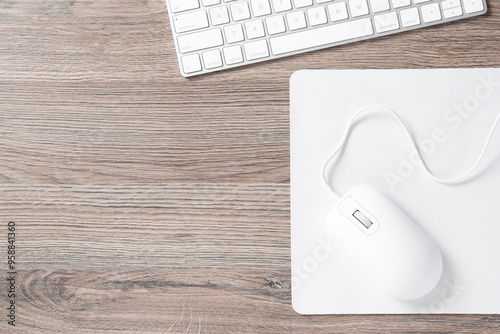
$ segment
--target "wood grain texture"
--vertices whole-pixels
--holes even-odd
[[[13,331],[1,316],[0,332],[41,334],[56,333],[500,333],[500,316],[299,316],[292,310],[290,296],[290,254],[288,84],[290,75],[297,69],[492,67],[500,67],[500,1],[489,1],[489,14],[478,18],[273,61],[234,70],[187,79],[180,77],[164,0],[0,0],[0,224],[15,220],[18,225],[18,325]],[[5,283],[2,277],[0,304],[6,305]]]

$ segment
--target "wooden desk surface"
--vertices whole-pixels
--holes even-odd
[[[297,69],[484,67],[500,67],[500,0],[489,1],[489,14],[478,18],[283,59],[244,68],[188,79],[180,77],[164,0],[0,0],[0,221],[2,272],[7,268],[7,221],[16,222],[17,269],[16,286],[16,327],[7,326],[6,274],[2,274],[1,318],[0,331],[11,333],[465,333],[500,333],[500,316],[299,316],[291,307],[290,276],[290,256],[288,83],[290,75]]]

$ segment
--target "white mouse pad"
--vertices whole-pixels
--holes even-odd
[[[362,107],[371,104],[383,105],[396,111],[408,126],[419,146],[430,169],[439,176],[446,178],[460,175],[473,164],[480,152],[494,119],[500,111],[500,69],[433,69],[429,70],[341,70],[299,71],[291,77],[291,229],[292,263],[292,301],[294,309],[301,314],[368,314],[455,313],[500,314],[500,128],[496,131],[484,160],[468,181],[458,185],[443,185],[429,179],[413,154],[410,144],[396,121],[385,113],[368,113],[357,121],[343,153],[331,170],[330,181],[340,196],[356,185],[365,184],[373,186],[390,198],[436,241],[443,255],[444,264],[443,275],[436,288],[423,298],[411,301],[398,300],[385,294],[331,242],[325,228],[326,217],[336,201],[322,178],[322,166],[339,143],[350,115]]]

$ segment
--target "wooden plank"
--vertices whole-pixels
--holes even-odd
[[[185,270],[191,268],[217,268],[230,271],[235,265],[238,269],[255,269],[272,265],[273,269],[290,269],[289,185],[229,184],[145,184],[111,185],[12,185],[0,186],[1,197],[0,202],[0,221],[15,221],[18,226],[19,259],[23,268],[40,269],[90,270],[116,268],[168,268]]]
[[[291,308],[287,277],[282,282],[282,271],[270,275],[265,269],[247,270],[221,270],[189,268],[175,272],[168,269],[91,271],[33,271],[22,273],[24,299],[19,304],[20,315],[24,313],[31,316],[21,320],[21,328],[28,333],[187,333],[355,333],[363,334],[378,333],[478,333],[491,334],[498,333],[500,319],[495,316],[450,315],[446,316],[299,316]]]

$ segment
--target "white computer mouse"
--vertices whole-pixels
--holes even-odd
[[[332,238],[342,251],[387,294],[397,299],[412,300],[420,298],[426,295],[436,286],[442,275],[443,261],[440,249],[434,240],[401,209],[392,201],[372,186],[360,185],[347,192],[335,205],[329,214],[327,220],[327,228]]]

